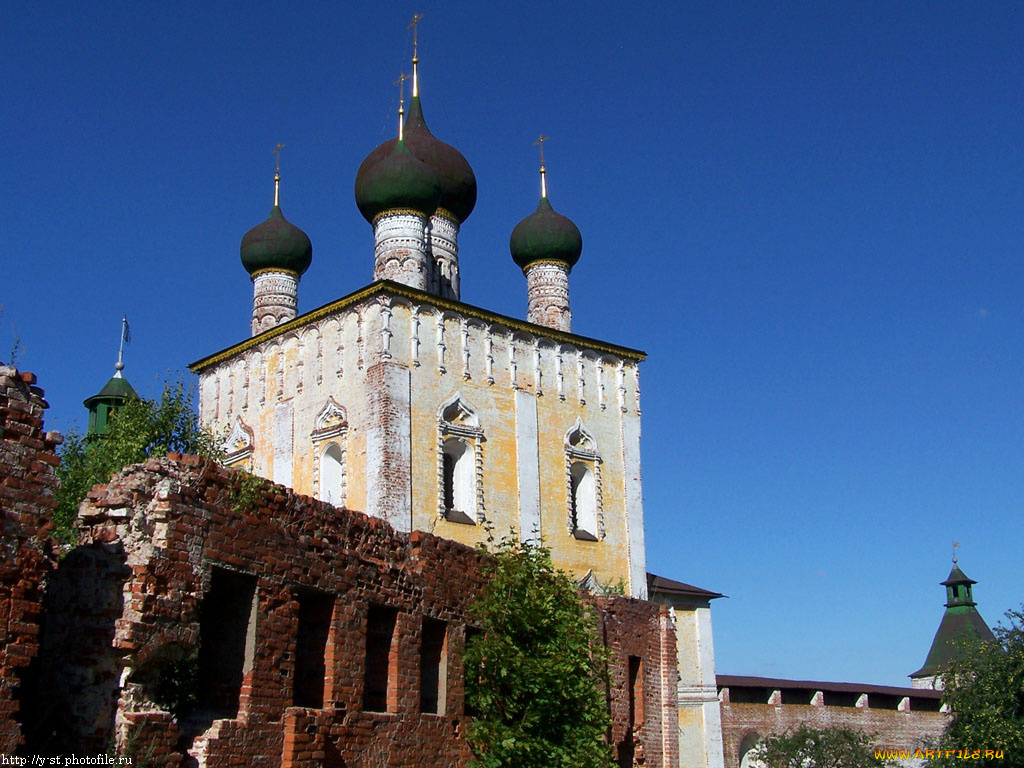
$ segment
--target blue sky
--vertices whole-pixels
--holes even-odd
[[[713,606],[718,672],[898,684],[922,664],[941,615],[953,539],[990,625],[1024,600],[1024,408],[1024,153],[1024,4],[1004,2],[798,3],[313,3],[15,3],[6,6],[2,40],[4,175],[0,224],[4,242],[0,357],[20,338],[19,367],[36,372],[51,404],[49,428],[84,425],[82,402],[111,376],[122,313],[132,322],[125,374],[149,397],[188,363],[247,336],[252,287],[237,257],[241,235],[265,217],[272,202],[273,145],[282,141],[282,208],[312,238],[315,258],[300,287],[300,312],[314,308],[370,282],[373,234],[354,206],[351,184],[363,156],[395,132],[396,76],[408,68],[410,16],[420,11],[423,110],[434,134],[460,148],[477,172],[480,202],[459,237],[464,300],[506,314],[525,317],[525,282],[507,253],[508,234],[537,204],[535,136],[545,132],[551,202],[583,231],[585,251],[571,278],[574,331],[649,352],[642,369],[644,486],[649,570],[729,594]]]

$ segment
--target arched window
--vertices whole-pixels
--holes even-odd
[[[743,739],[738,750],[740,758],[740,768],[763,768],[763,764],[755,758],[754,748],[759,743],[760,739],[757,733],[749,733]]]
[[[594,438],[578,419],[565,436],[566,480],[568,514],[567,519],[569,533],[579,540],[598,541],[604,538],[601,480],[601,458]]]
[[[438,422],[438,514],[450,521],[468,524],[475,524],[484,520],[482,481],[482,449],[484,435],[474,410],[456,395],[440,407]]]
[[[570,514],[573,533],[578,539],[597,540],[597,521],[596,486],[594,473],[590,466],[583,462],[577,461],[571,464],[570,473],[571,509]]]
[[[347,420],[345,410],[330,396],[326,403],[317,415],[311,436],[313,443],[314,469],[313,475],[314,495],[319,499],[340,507],[345,505],[346,481],[346,456]]]
[[[320,463],[319,499],[340,507],[343,503],[344,489],[343,454],[338,444],[331,441],[322,452]]]

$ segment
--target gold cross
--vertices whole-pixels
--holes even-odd
[[[278,143],[272,152],[276,156],[275,163],[275,172],[279,172],[279,166],[280,150],[286,146],[284,144]]]
[[[410,78],[411,76],[405,73],[401,73],[399,77],[393,84],[400,86],[400,101],[404,101],[404,81]]]
[[[550,138],[549,136],[539,135],[537,140],[532,144],[535,146],[539,146],[540,150],[540,162],[543,167],[544,164],[543,143]]]
[[[416,44],[417,32],[419,32],[419,26],[417,26],[423,19],[423,13],[414,13],[412,16],[412,22],[406,29],[412,29],[412,57],[416,59]]]

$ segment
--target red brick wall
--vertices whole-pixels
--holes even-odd
[[[121,548],[129,571],[123,585],[124,607],[115,625],[111,654],[125,670],[117,708],[116,740],[119,750],[155,766],[179,765],[182,753],[170,749],[182,735],[201,765],[330,766],[463,766],[471,757],[461,732],[465,724],[462,657],[470,601],[483,585],[480,569],[483,556],[471,548],[421,532],[400,534],[378,519],[336,508],[264,482],[254,489],[247,477],[201,459],[175,456],[128,468],[103,488],[94,489],[80,513],[84,547]],[[246,664],[236,717],[214,721],[197,715],[179,725],[158,706],[157,681],[170,662],[193,654],[199,641],[201,605],[214,568],[233,570],[256,578],[255,630],[246,640]],[[598,598],[603,631],[613,654],[610,700],[615,744],[626,741],[628,728],[628,656],[643,658],[643,718],[633,738],[638,765],[675,767],[675,641],[665,608],[629,598]],[[299,590],[316,590],[334,597],[334,609],[327,641],[324,709],[306,709],[291,706],[296,663]],[[395,637],[389,664],[388,713],[362,712],[367,612],[371,603],[397,610]],[[424,616],[448,623],[446,712],[440,715],[419,714],[420,643]]]
[[[51,529],[57,483],[55,468],[58,462],[54,449],[62,440],[57,433],[43,433],[43,411],[48,407],[32,373],[20,373],[12,367],[0,366],[0,512],[3,530],[3,550],[0,559],[0,626],[5,630],[6,642],[0,649],[0,753],[11,754],[22,741],[19,710],[21,679],[24,670],[38,653],[43,578],[53,559],[53,550],[48,535]]]
[[[800,704],[734,703],[723,701],[721,708],[725,768],[739,768],[741,757],[741,748],[746,738],[750,742],[770,734],[782,733],[803,723],[816,728],[844,727],[872,734],[876,747],[915,750],[918,746],[935,747],[947,721],[947,716],[939,712],[925,711],[914,711],[912,701],[910,711],[865,707]]]

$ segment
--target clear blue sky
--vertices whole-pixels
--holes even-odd
[[[125,374],[144,396],[193,360],[247,337],[252,287],[238,259],[239,238],[271,208],[274,144],[282,141],[282,209],[313,240],[314,261],[299,290],[303,312],[370,282],[373,234],[353,205],[353,177],[364,155],[395,131],[396,76],[407,67],[410,16],[421,11],[421,73],[425,114],[434,134],[460,148],[477,172],[480,199],[460,238],[464,300],[508,314],[525,317],[525,283],[507,252],[508,233],[537,203],[535,135],[546,133],[551,203],[576,221],[584,236],[584,253],[571,278],[574,331],[649,351],[642,369],[644,481],[649,570],[729,594],[713,606],[718,672],[899,684],[922,663],[941,615],[953,539],[990,625],[1024,599],[1024,227],[1024,4],[1007,2],[542,3],[428,3],[9,2],[0,29],[3,93],[1,353],[21,337],[20,367],[36,372],[51,404],[49,428],[84,425],[82,402],[112,375],[122,312],[133,327]]]

